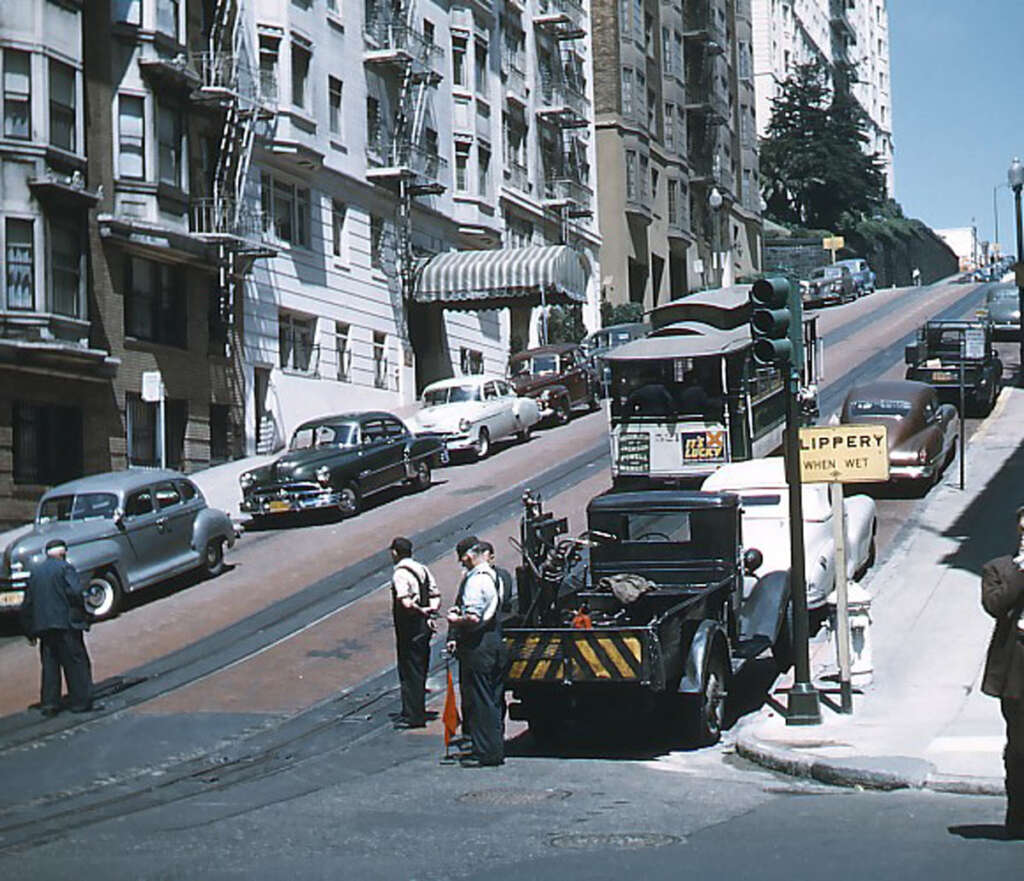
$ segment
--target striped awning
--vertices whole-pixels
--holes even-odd
[[[487,309],[518,305],[526,306],[585,303],[588,273],[580,253],[570,246],[559,245],[472,251],[451,251],[436,255],[425,264],[420,272],[414,295],[417,303],[439,303],[448,308]]]

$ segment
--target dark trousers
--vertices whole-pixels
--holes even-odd
[[[74,629],[45,630],[39,635],[42,672],[41,693],[41,706],[55,709],[60,705],[61,693],[61,672],[67,685],[71,708],[75,710],[88,709],[92,703],[92,679],[91,664],[85,645],[82,631]]]
[[[481,763],[496,764],[503,761],[504,751],[503,689],[501,663],[501,637],[493,630],[483,634],[470,645],[460,645],[458,655],[460,666],[460,685],[462,696],[463,729],[471,739],[473,754]]]
[[[419,725],[425,723],[425,689],[429,662],[431,632],[423,615],[397,608],[394,613],[396,635],[397,665],[401,689],[402,717],[411,724]]]
[[[1005,780],[1007,799],[1006,825],[1016,827],[1018,831],[1024,831],[1024,700],[1001,698],[1001,707],[1007,729],[1007,742],[1004,752]]]

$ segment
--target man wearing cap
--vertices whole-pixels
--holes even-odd
[[[46,558],[32,569],[20,615],[23,629],[32,641],[39,639],[42,674],[40,708],[43,715],[55,715],[60,709],[62,671],[68,689],[71,711],[77,713],[88,712],[93,709],[91,663],[84,643],[83,632],[89,628],[80,579],[75,569],[66,561],[67,545],[63,540],[52,540],[45,545]]]
[[[463,570],[456,592],[453,608],[462,608],[466,583],[473,566],[467,553],[478,543],[478,538],[473,534],[460,539],[455,549],[457,559]],[[469,708],[472,699],[462,665],[459,665],[459,688],[461,700],[461,736],[455,740],[458,746],[467,747],[471,745],[470,727],[472,714]],[[446,652],[451,657],[456,657],[457,645],[455,628],[449,624],[446,640]]]

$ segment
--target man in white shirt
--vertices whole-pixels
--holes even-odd
[[[486,559],[486,550],[478,544],[465,552],[471,567],[462,590],[462,604],[450,608],[447,617],[456,645],[456,654],[459,660],[463,697],[463,716],[469,721],[468,732],[472,742],[472,757],[463,760],[463,764],[472,768],[504,764],[503,721],[498,696],[501,692],[501,632],[499,615],[500,599],[497,577]]]
[[[390,546],[394,569],[392,577],[392,606],[396,640],[398,670],[401,687],[402,711],[395,724],[396,728],[421,728],[425,726],[425,686],[430,654],[430,640],[435,628],[435,619],[440,605],[440,594],[435,579],[427,567],[412,558],[413,544],[407,537],[395,537]]]

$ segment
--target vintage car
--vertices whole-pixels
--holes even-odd
[[[80,573],[87,607],[94,619],[110,618],[119,611],[126,593],[133,592],[195,568],[211,578],[223,570],[225,547],[233,547],[238,532],[225,512],[208,507],[200,489],[180,472],[165,470],[132,470],[92,475],[57,486],[41,497],[32,529],[5,548],[0,583],[0,612],[9,613],[20,609],[32,565],[44,559],[46,542],[60,538],[68,543],[68,561]]]
[[[493,443],[514,436],[525,442],[529,440],[532,428],[540,419],[538,403],[531,398],[519,396],[504,378],[484,375],[473,375],[438,381],[427,386],[422,394],[422,408],[409,422],[411,430],[438,433],[444,437],[449,452],[471,452],[478,460],[487,457]]]
[[[554,420],[561,424],[569,422],[573,409],[582,408],[599,409],[600,385],[589,358],[578,344],[564,343],[545,346],[519,352],[510,359],[509,375],[517,393],[538,400],[542,420]]]
[[[986,307],[987,318],[993,325],[995,340],[1019,340],[1021,329],[1019,292],[1017,288],[1012,286],[998,286],[989,291],[986,296]]]
[[[762,556],[762,564],[747,574],[759,577],[773,571],[790,571],[788,488],[781,456],[726,464],[703,482],[702,491],[735,493],[740,499],[744,547],[758,549]],[[803,505],[807,599],[808,609],[823,607],[835,584],[835,543],[833,533],[831,484],[803,484]],[[844,498],[846,529],[846,570],[848,579],[859,579],[874,562],[877,525],[875,501],[867,495],[853,495]]]
[[[607,326],[588,335],[580,344],[591,360],[605,397],[610,383],[610,368],[605,359],[606,355],[616,348],[633,340],[645,337],[652,329],[651,324],[647,322],[632,322]]]
[[[841,424],[882,424],[886,426],[891,481],[918,481],[927,485],[938,480],[943,470],[955,453],[960,420],[956,408],[948,404],[940,404],[933,388],[925,383],[903,380],[881,380],[853,387],[848,394],[841,409],[839,420]]]
[[[864,258],[853,258],[835,262],[837,266],[846,266],[850,270],[856,295],[863,296],[875,291],[876,275]]]
[[[320,509],[334,509],[344,517],[359,513],[365,497],[402,483],[414,490],[423,490],[431,485],[432,468],[448,462],[444,439],[436,435],[415,435],[395,416],[386,412],[360,412],[326,416],[306,422],[295,429],[287,452],[268,465],[242,473],[239,478],[243,497],[240,509],[258,519],[269,516]]]
[[[935,320],[927,322],[919,329],[916,342],[905,349],[906,379],[928,383],[934,388],[940,402],[951,404],[959,408],[961,373],[964,385],[965,403],[977,412],[988,414],[994,405],[1002,384],[1003,366],[993,344],[994,332],[990,322]]]
[[[802,301],[805,305],[827,305],[835,303],[844,303],[857,298],[852,275],[848,266],[836,264],[815,268],[806,280],[800,282]]]

